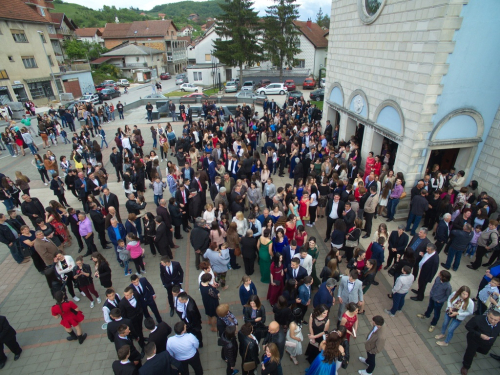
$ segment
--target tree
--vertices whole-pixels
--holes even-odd
[[[266,56],[278,69],[280,73],[280,81],[283,81],[283,66],[296,66],[295,55],[300,53],[301,51],[297,44],[300,33],[294,24],[298,17],[298,10],[299,5],[296,4],[296,0],[274,0],[275,4],[270,6],[266,9],[265,26],[265,42]]]
[[[324,14],[321,7],[320,7],[318,12],[316,16],[316,23],[321,27],[323,27],[328,29],[330,24],[330,18],[329,16]]]
[[[94,59],[99,58],[101,54],[106,52],[108,50],[99,44],[94,42],[93,43],[86,41],[82,42],[75,39],[72,39],[64,41],[63,47],[66,54],[70,60],[87,59]]]
[[[215,31],[220,38],[214,42],[215,51],[214,56],[218,58],[221,63],[230,66],[238,66],[240,70],[239,73],[240,83],[243,83],[243,64],[252,65],[263,60],[263,49],[259,40],[261,35],[259,22],[259,18],[256,11],[252,8],[253,2],[249,0],[225,0],[225,3],[219,3],[220,8],[225,12],[219,18],[215,27]]]

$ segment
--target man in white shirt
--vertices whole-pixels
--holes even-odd
[[[186,326],[184,322],[177,322],[174,327],[175,336],[169,338],[167,342],[167,350],[173,358],[181,362],[181,373],[188,373],[189,371],[187,366],[190,365],[195,372],[195,375],[203,375],[203,369],[198,351],[199,345],[198,339],[192,334],[186,332]]]
[[[339,199],[341,198],[340,193],[336,192],[332,200],[330,199],[327,204],[326,211],[327,221],[327,225],[326,236],[324,242],[328,242],[330,239],[330,235],[334,224],[337,219],[342,218],[342,214],[345,207],[345,203]]]
[[[302,248],[299,254],[295,254],[294,257],[299,258],[300,262],[300,266],[301,266],[306,269],[308,276],[310,276],[312,272],[312,266],[313,264],[311,255],[309,255],[306,249]]]

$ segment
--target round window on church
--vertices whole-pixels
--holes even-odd
[[[359,16],[362,22],[366,24],[370,24],[374,22],[378,17],[382,11],[383,8],[387,0],[358,0],[358,10]]]

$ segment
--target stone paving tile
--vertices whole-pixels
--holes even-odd
[[[116,357],[114,348],[101,329],[102,319],[101,305],[90,309],[88,300],[84,296],[78,304],[85,315],[84,329],[90,336],[82,346],[65,341],[66,334],[55,319],[49,315],[53,301],[49,296],[45,278],[36,272],[31,262],[20,266],[15,263],[5,247],[0,247],[0,274],[3,282],[0,288],[0,313],[5,314],[18,332],[18,339],[24,350],[23,355],[19,361],[13,362],[11,354],[6,351],[9,358],[4,369],[4,373],[67,375],[69,367],[78,369],[78,374],[93,375],[112,374],[111,363]],[[429,321],[422,321],[414,316],[426,309],[427,301],[416,303],[408,299],[402,313],[391,319],[383,313],[383,308],[389,308],[392,302],[386,296],[394,281],[382,270],[377,278],[381,285],[371,287],[366,296],[366,316],[360,316],[358,340],[351,340],[351,361],[347,370],[340,370],[339,374],[357,374],[358,370],[365,368],[356,358],[364,353],[364,340],[370,329],[369,319],[377,313],[385,317],[387,324],[387,339],[386,350],[377,356],[376,374],[455,374],[459,372],[461,360],[465,347],[465,329],[463,323],[455,332],[455,336],[447,349],[436,346],[434,336],[439,331],[442,319],[432,334],[427,331]],[[32,195],[38,197],[45,206],[54,197],[43,184],[27,158],[0,158],[0,168],[5,175],[13,176],[15,170],[20,170],[31,178]],[[174,258],[182,263],[185,272],[185,289],[201,304],[200,294],[196,285],[199,272],[194,267],[193,254],[186,234],[183,240],[177,241],[181,248],[174,250]],[[156,287],[157,303],[166,322],[173,325],[177,320],[169,317],[165,291],[161,286],[159,275],[159,257],[153,258],[146,247],[147,278]],[[200,353],[207,375],[223,374],[224,363],[220,358],[220,348],[216,346],[216,335],[205,328],[203,333],[207,343],[215,343],[204,347]],[[222,292],[222,300],[230,302],[232,311],[241,319],[241,308],[236,287],[244,273],[243,269],[228,272],[229,289]],[[127,120],[122,122],[117,121],[104,127],[109,140],[116,127],[137,123],[143,131],[146,144],[144,150],[149,150],[151,143],[148,130],[150,125],[144,124],[140,111],[127,113]],[[482,273],[468,270],[463,264],[459,271],[452,273],[452,285],[454,289],[462,285],[470,285],[474,292]],[[113,284],[120,294],[130,282],[114,259],[112,250],[102,250],[103,255],[111,262]],[[479,353],[469,373],[475,375],[498,369],[498,362]],[[328,250],[322,240],[326,225],[325,219],[319,219],[315,228],[306,228],[310,236],[316,236],[320,253],[318,270]],[[301,374],[309,365],[301,355],[298,367],[284,357],[283,364],[284,373]],[[121,203],[120,211],[123,219],[126,213],[121,187],[112,175],[107,186],[117,194]],[[253,280],[262,299],[266,296],[268,286],[261,283],[257,266]],[[110,172],[114,171],[109,162],[111,148],[103,150],[104,167]],[[51,148],[57,155],[69,154],[70,146],[59,145]],[[69,192],[66,196],[69,203],[78,209],[82,206]],[[276,186],[284,186],[290,179],[273,176]],[[148,203],[147,210],[155,210],[151,194],[149,190],[145,195]],[[75,245],[64,250],[70,255],[77,257],[77,249]],[[264,301],[268,316],[268,323],[272,318],[271,307],[268,302]],[[336,316],[336,306],[329,316],[334,327]],[[103,298],[104,289],[96,282],[96,288]],[[379,218],[374,220],[374,228],[386,220]],[[389,231],[394,230],[398,223],[388,223]],[[180,134],[180,124],[174,124],[175,131]],[[368,246],[369,240],[362,240],[362,245]],[[303,335],[307,337],[307,327],[303,327]],[[500,353],[497,344],[492,352]],[[242,365],[239,356],[237,366]],[[166,161],[160,165],[166,167]]]

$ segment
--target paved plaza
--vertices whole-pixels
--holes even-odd
[[[49,291],[45,277],[38,273],[31,262],[19,266],[14,262],[6,246],[0,246],[0,314],[5,315],[18,334],[18,341],[24,350],[21,358],[14,363],[12,353],[7,352],[8,360],[2,372],[6,374],[40,374],[57,375],[72,374],[89,375],[112,374],[111,365],[113,360],[117,359],[114,344],[110,343],[101,327],[103,320],[100,304],[91,309],[89,301],[83,297],[77,304],[86,316],[82,326],[89,338],[82,344],[66,341],[67,334],[50,313],[50,308],[54,303]],[[465,346],[465,324],[460,324],[449,347],[436,346],[434,336],[440,332],[443,316],[432,334],[427,331],[429,320],[423,321],[417,318],[415,314],[424,312],[427,306],[428,297],[422,302],[413,302],[407,297],[403,312],[391,318],[382,311],[393,305],[387,297],[394,280],[383,270],[377,277],[380,285],[371,287],[365,296],[367,314],[359,316],[360,322],[357,338],[352,338],[350,351],[351,359],[347,370],[340,369],[338,374],[357,374],[358,370],[366,368],[357,359],[360,355],[365,356],[364,343],[370,327],[370,319],[380,313],[386,320],[386,343],[384,352],[377,356],[375,374],[387,375],[396,374],[408,375],[419,374],[459,374]],[[126,216],[125,199],[121,183],[117,183],[113,168],[109,160],[115,131],[118,126],[137,124],[141,130],[145,141],[144,152],[148,153],[152,146],[149,126],[145,120],[145,111],[141,108],[125,114],[126,118],[103,126],[110,146],[102,150],[106,170],[111,173],[108,188],[120,198],[122,218]],[[12,158],[4,152],[0,159],[0,171],[13,178],[15,171],[20,170],[31,179],[31,195],[40,199],[45,206],[55,197],[50,189],[42,183],[29,155]],[[180,247],[173,251],[175,260],[180,262],[185,272],[185,283],[183,287],[197,302],[203,317],[203,306],[197,282],[199,272],[194,265],[194,252],[189,243],[189,236],[184,233],[184,239],[175,241]],[[216,333],[210,331],[205,315],[203,332],[205,345],[200,352],[205,375],[224,375],[226,365],[220,355],[221,348],[217,346]],[[177,317],[171,318],[168,313],[166,290],[162,286],[159,273],[159,256],[153,257],[146,245],[146,276],[156,290],[157,302],[164,320],[172,326],[178,321]],[[229,303],[232,311],[242,324],[242,309],[239,300],[237,287],[244,273],[244,267],[228,272],[229,289],[221,292],[221,302]],[[454,291],[462,285],[468,285],[475,296],[484,268],[474,271],[465,268],[466,258],[457,272],[452,272],[451,283]],[[113,249],[101,251],[109,261],[113,274],[113,286],[123,297],[123,289],[130,284],[130,280],[116,262]],[[478,352],[469,375],[498,373],[499,362]],[[326,228],[326,219],[318,219],[316,227],[307,228],[308,235],[316,237],[321,252],[317,265],[319,273],[328,250],[323,241]],[[308,365],[303,355],[298,357],[299,363],[296,367],[286,354],[283,359],[284,374],[303,374]],[[262,301],[267,294],[267,285],[260,282],[260,274],[258,265],[252,279]],[[50,147],[59,160],[60,155],[70,156],[70,145],[59,145]],[[146,195],[147,204],[146,211],[156,212],[152,192],[148,191]],[[68,191],[66,197],[70,205],[81,210],[81,203]],[[73,245],[64,251],[76,259],[78,247],[75,240]],[[337,309],[335,305],[330,314],[330,329],[336,325]],[[268,323],[273,320],[272,307],[264,300]],[[273,176],[276,186],[284,186],[290,179]],[[96,279],[94,284],[102,299],[106,298],[102,287]],[[306,349],[308,328],[303,326],[304,341],[302,350]],[[174,128],[177,134],[181,133],[181,123],[175,123]],[[500,345],[498,341],[492,352],[500,355]],[[389,231],[395,230],[398,223],[390,222]],[[380,217],[374,221],[374,229],[382,221]],[[241,357],[238,356],[237,368],[241,370]],[[361,242],[366,248],[370,242],[365,239]],[[164,197],[170,198],[167,188]],[[310,308],[305,319],[309,320]],[[166,167],[165,160],[160,166]]]

